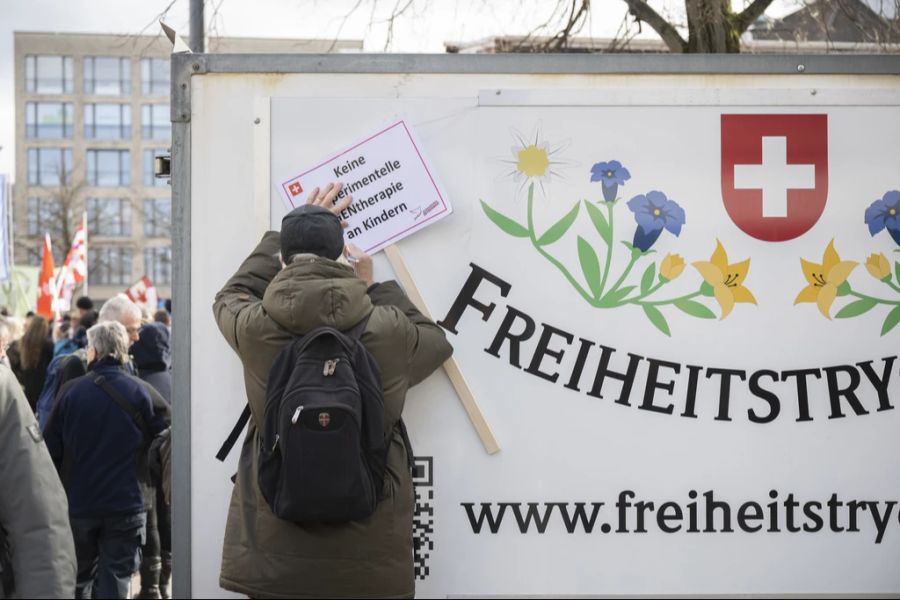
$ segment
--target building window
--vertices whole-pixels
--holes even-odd
[[[133,251],[130,247],[89,245],[88,251],[89,281],[91,285],[119,285],[126,286],[132,284],[132,261]]]
[[[118,237],[129,237],[131,233],[131,201],[126,198],[88,198],[86,204],[89,234],[93,236]]]
[[[145,149],[143,155],[143,183],[145,187],[156,187],[168,185],[168,180],[164,178],[156,178],[154,174],[154,157],[166,155],[169,152],[163,148],[157,148],[155,149]]]
[[[71,183],[72,157],[72,150],[60,148],[28,148],[27,154],[28,184],[38,186],[64,186]]]
[[[63,225],[67,215],[64,214],[62,203],[58,198],[28,197],[27,204],[26,230],[28,236],[42,236],[46,233],[50,233],[52,240],[60,240],[62,236]]]
[[[141,91],[142,95],[149,95],[168,96],[170,93],[170,64],[167,59],[159,58],[145,58],[141,60]]]
[[[170,285],[172,281],[172,258],[171,247],[167,246],[163,247],[149,247],[144,249],[144,267],[145,273],[155,285]]]
[[[26,102],[26,138],[52,139],[71,138],[73,134],[73,104],[60,102]]]
[[[73,57],[61,56],[25,56],[26,92],[34,94],[69,94],[73,92]]]
[[[101,187],[130,186],[130,150],[88,150],[86,154],[87,171],[86,176],[87,185]]]
[[[127,104],[101,103],[99,104],[85,104],[84,109],[84,134],[87,139],[131,139],[131,106]]]
[[[170,139],[171,135],[170,108],[165,104],[144,104],[142,107],[142,137],[145,139]]]
[[[130,59],[122,57],[84,57],[84,94],[105,95],[128,95],[131,91]]]
[[[144,200],[144,235],[148,237],[171,237],[171,198],[152,198]]]

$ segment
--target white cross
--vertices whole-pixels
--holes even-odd
[[[788,189],[808,189],[815,188],[815,164],[787,164],[787,137],[762,137],[762,164],[735,164],[734,169],[734,189],[761,189],[763,194],[762,209],[762,217],[784,217],[788,216],[787,195]]]

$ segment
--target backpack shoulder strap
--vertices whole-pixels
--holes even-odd
[[[403,442],[406,449],[408,465],[411,473],[415,476],[415,459],[411,441],[409,437],[406,425],[402,417],[399,422],[398,427]]]
[[[131,403],[126,400],[105,378],[95,372],[91,372],[90,376],[93,382],[99,387],[128,414],[138,427],[141,430],[145,445],[149,445],[153,437],[150,432],[149,427],[140,411]]]
[[[249,404],[247,404],[232,430],[216,455],[217,460],[224,462],[236,443],[239,437],[249,421],[251,414]]]

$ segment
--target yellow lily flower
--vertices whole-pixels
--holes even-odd
[[[738,263],[730,264],[725,250],[720,241],[717,240],[717,247],[709,261],[697,261],[692,263],[707,283],[713,288],[714,296],[722,310],[721,321],[732,311],[735,303],[747,303],[758,304],[751,291],[743,285],[749,270],[750,258]]]
[[[877,254],[872,253],[867,260],[866,265],[867,269],[872,276],[877,279],[882,281],[891,277],[891,266],[888,258],[883,253]]]
[[[673,254],[669,253],[662,261],[659,268],[659,276],[667,281],[671,281],[675,279],[683,272],[686,263],[680,254]]]
[[[801,258],[801,267],[809,285],[798,294],[794,304],[816,302],[821,313],[827,318],[831,320],[830,309],[838,294],[838,287],[844,283],[858,264],[856,261],[842,261],[834,247],[833,239],[827,247],[823,255],[822,264],[817,264]]]

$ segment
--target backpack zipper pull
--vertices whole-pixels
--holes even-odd
[[[337,359],[327,360],[325,362],[323,373],[325,377],[334,375],[337,365],[341,359]]]
[[[302,411],[304,408],[302,405],[297,407],[291,419],[292,425],[296,425],[298,421]]]

